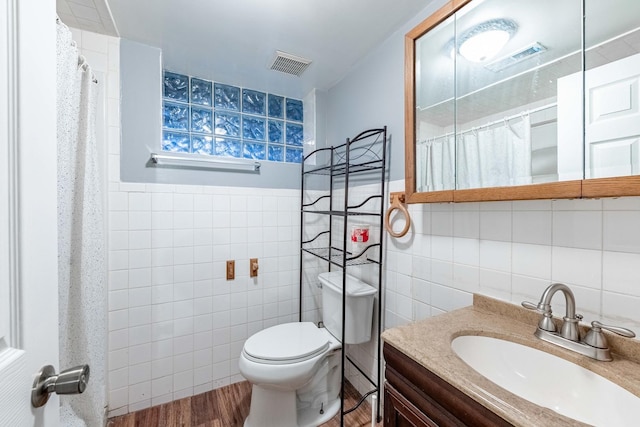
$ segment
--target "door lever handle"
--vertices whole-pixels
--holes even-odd
[[[80,394],[84,392],[89,381],[90,371],[89,365],[81,365],[63,371],[57,375],[52,365],[46,365],[40,371],[33,384],[31,398],[32,406],[36,408],[43,406],[48,400],[51,393],[55,393],[60,395],[69,394]]]

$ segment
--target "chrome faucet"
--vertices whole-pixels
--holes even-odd
[[[535,336],[541,339],[598,360],[607,361],[612,360],[605,336],[601,330],[605,329],[623,336],[631,338],[635,337],[635,333],[629,329],[606,325],[594,320],[590,331],[586,334],[584,339],[580,340],[578,324],[583,317],[575,312],[575,296],[569,287],[560,283],[555,283],[545,289],[538,304],[525,301],[521,303],[523,307],[541,312],[542,316],[538,324]],[[557,329],[552,317],[551,301],[556,291],[562,291],[566,301],[566,311],[560,333],[557,333]]]
[[[582,319],[582,315],[576,315],[575,308],[575,298],[573,293],[569,287],[560,283],[555,283],[546,288],[541,297],[540,302],[536,305],[526,301],[521,304],[526,308],[536,310],[543,314],[538,326],[542,330],[549,332],[556,332],[557,330],[552,317],[551,300],[557,291],[562,291],[565,297],[566,303],[566,312],[563,318],[563,324],[561,329],[560,336],[571,341],[579,341],[578,325],[578,321]]]

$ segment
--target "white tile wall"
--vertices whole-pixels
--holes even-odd
[[[108,380],[109,416],[118,415],[200,393],[241,380],[237,367],[237,360],[246,337],[266,327],[297,319],[298,300],[299,192],[295,190],[271,190],[244,188],[125,183],[119,181],[120,147],[119,110],[119,39],[73,29],[74,39],[94,69],[103,73],[106,79],[107,167],[109,184],[108,202],[109,270],[108,307],[109,331]],[[225,279],[225,260],[236,260],[236,278],[232,282]],[[250,256],[259,258],[260,267],[258,279],[248,278]]]
[[[109,336],[110,346],[110,416],[123,413],[210,390],[242,379],[237,370],[237,360],[245,340],[251,334],[268,326],[297,319],[298,298],[299,192],[295,190],[272,190],[219,187],[156,185],[135,186],[111,181],[110,212],[114,227],[110,234]],[[225,279],[225,262],[228,258],[236,261],[236,278],[232,282]],[[249,257],[259,257],[260,271],[257,280],[249,277]]]
[[[472,293],[476,292],[518,304],[525,299],[537,302],[543,290],[552,282],[562,282],[571,286],[576,296],[577,310],[585,315],[585,321],[600,319],[604,322],[628,327],[640,333],[640,248],[640,197],[596,200],[556,200],[447,204],[410,205],[409,209],[414,223],[408,235],[399,239],[387,238],[385,327],[392,327],[471,304]],[[556,314],[564,314],[563,298],[559,295],[553,303]],[[395,180],[390,186],[392,191],[402,191],[405,182]],[[405,261],[410,254],[413,258],[412,264]]]

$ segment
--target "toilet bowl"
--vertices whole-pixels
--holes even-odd
[[[250,412],[244,423],[244,427],[315,427],[331,419],[340,410],[341,365],[342,303],[342,292],[346,289],[345,324],[345,342],[351,344],[366,342],[371,339],[372,311],[376,289],[356,278],[340,271],[319,274],[319,278],[322,285],[323,317],[326,328],[320,327],[311,322],[300,322],[277,325],[258,332],[247,339],[239,359],[239,371],[252,385]]]
[[[244,427],[312,427],[328,421],[336,414],[340,406],[340,343],[325,328],[319,328],[311,322],[281,324],[253,334],[246,342],[239,360],[240,373],[253,384],[250,413],[244,423]]]

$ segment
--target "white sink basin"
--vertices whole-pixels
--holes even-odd
[[[499,386],[537,405],[549,408],[563,415],[579,421],[597,426],[638,426],[640,422],[640,399],[620,386],[589,370],[563,359],[536,349],[505,340],[481,336],[462,336],[453,340],[451,345],[454,352],[465,362],[479,373]]]

